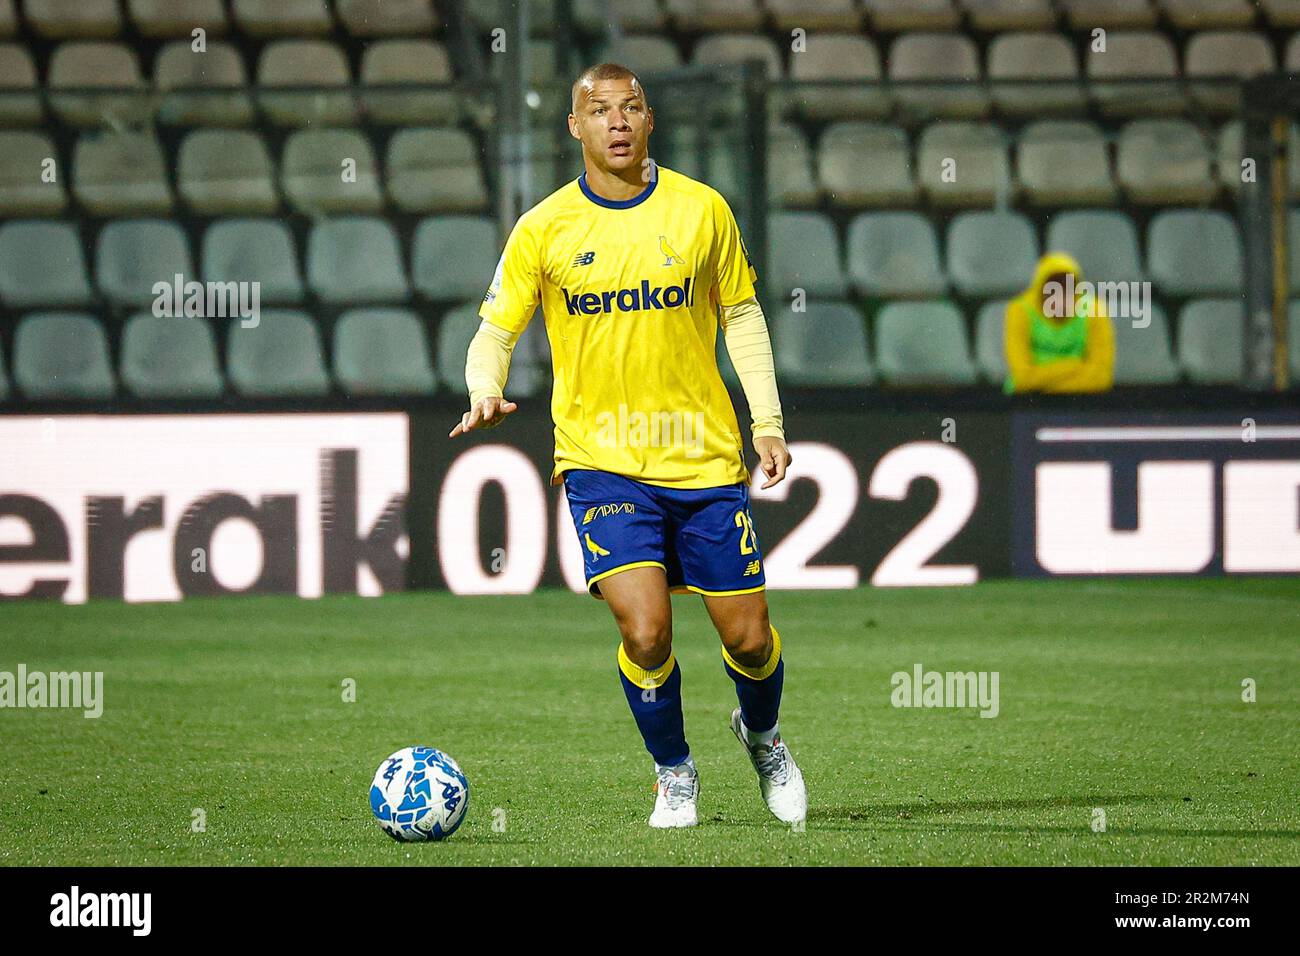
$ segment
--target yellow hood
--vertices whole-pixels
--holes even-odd
[[[1076,284],[1082,282],[1084,278],[1081,268],[1076,259],[1066,253],[1060,252],[1048,252],[1039,259],[1031,285],[1024,292],[1032,297],[1032,301],[1036,304],[1040,299],[1042,288],[1046,281],[1051,275],[1059,273],[1072,273]]]

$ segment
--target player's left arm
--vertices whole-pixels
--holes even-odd
[[[757,276],[733,213],[723,196],[713,192],[715,279],[711,293],[719,305],[725,342],[751,410],[753,445],[759,456],[759,466],[769,479],[760,487],[769,489],[784,479],[792,459],[784,438],[783,423],[770,340],[765,319],[756,297],[755,283]]]
[[[752,296],[742,302],[722,308],[722,326],[727,350],[739,378],[751,412],[753,445],[759,456],[761,469],[769,478],[762,487],[769,488],[783,480],[792,459],[784,438],[782,411],[777,387],[772,349],[764,315],[757,299]]]

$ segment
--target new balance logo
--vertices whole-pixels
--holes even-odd
[[[567,288],[562,288],[568,313],[572,315],[595,315],[603,313],[644,311],[693,306],[693,278],[687,277],[683,284],[664,287],[650,285],[650,280],[642,280],[640,287],[634,287],[597,293],[593,292],[571,294]]]
[[[573,263],[574,266],[586,266],[591,265],[594,260],[595,255],[595,251],[589,251],[576,254]]]
[[[749,562],[742,576],[750,576],[757,575],[760,570],[760,561],[755,560],[750,562]]]

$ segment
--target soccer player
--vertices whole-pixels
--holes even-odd
[[[628,68],[605,62],[584,71],[573,85],[569,131],[581,144],[586,172],[527,211],[514,226],[481,308],[482,323],[469,348],[466,371],[470,407],[450,436],[497,425],[518,407],[502,396],[512,350],[540,300],[553,359],[554,483],[563,482],[583,554],[589,593],[607,602],[623,639],[617,655],[622,687],[657,771],[657,797],[649,825],[658,828],[696,826],[699,777],[683,729],[681,669],[673,655],[670,591],[699,592],[720,638],[725,671],[735,684],[739,706],[731,714],[731,728],[746,749],[770,812],[786,823],[805,819],[807,800],[803,777],[781,737],[777,721],[784,676],[780,636],[769,622],[762,557],[750,512],[741,430],[717,366],[715,344],[720,325],[751,410],[753,444],[769,488],[784,479],[789,463],[769,338],[754,288],[756,277],[730,207],[714,189],[653,163],[647,151],[655,120],[639,78]]]

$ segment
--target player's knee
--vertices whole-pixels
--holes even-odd
[[[660,621],[653,619],[630,621],[621,628],[624,648],[627,655],[634,663],[643,668],[654,669],[662,665],[667,659],[671,651],[671,625],[666,621]]]
[[[759,619],[754,619],[734,628],[731,633],[723,635],[723,641],[730,656],[738,663],[747,667],[761,667],[769,661],[773,648],[771,629],[766,616]]]

